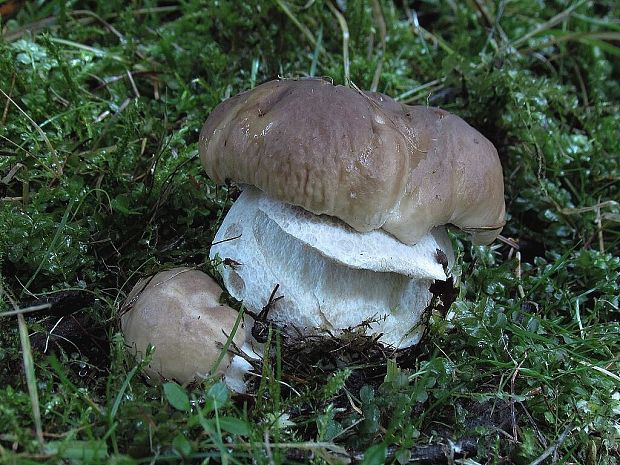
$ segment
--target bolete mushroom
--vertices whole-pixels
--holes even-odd
[[[444,227],[450,223],[469,233],[476,244],[493,242],[503,227],[505,213],[502,170],[496,150],[488,140],[460,118],[440,109],[401,104],[382,94],[364,92],[317,79],[271,81],[222,102],[209,116],[200,135],[200,156],[207,173],[217,184],[232,180],[244,189],[218,230],[209,256],[224,259],[220,268],[228,292],[254,312],[264,308],[277,284],[280,298],[271,305],[270,319],[288,327],[290,335],[340,331],[372,319],[366,332],[382,334],[380,341],[398,348],[417,344],[422,332],[421,318],[432,297],[429,288],[434,280],[445,280],[453,261],[453,251]]]
[[[244,392],[243,375],[250,366],[243,359],[226,352],[215,371],[212,371],[223,350],[224,345],[234,328],[239,313],[227,305],[218,303],[223,291],[213,279],[201,271],[188,268],[175,268],[141,280],[133,288],[121,309],[121,326],[126,345],[136,358],[143,359],[150,344],[155,348],[151,361],[144,369],[145,374],[155,383],[165,379],[173,379],[183,384],[215,374],[223,375],[226,383],[235,391]],[[240,349],[246,340],[244,327],[240,323],[231,341]]]

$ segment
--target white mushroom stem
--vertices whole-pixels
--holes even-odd
[[[314,215],[301,208],[273,200],[255,188],[247,187],[230,210],[216,236],[210,254],[212,259],[218,256],[223,260],[220,269],[227,289],[233,297],[244,302],[247,308],[257,313],[267,304],[274,288],[279,285],[276,297],[283,296],[271,306],[268,318],[285,327],[290,336],[330,333],[334,334],[370,321],[365,330],[367,334],[383,333],[379,341],[395,347],[407,347],[418,343],[423,330],[422,317],[432,297],[429,288],[434,280],[446,280],[446,275],[439,251],[444,253],[450,267],[453,262],[453,250],[444,229],[438,227],[415,245],[404,244],[380,229],[361,234],[334,217]]]

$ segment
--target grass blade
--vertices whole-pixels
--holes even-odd
[[[29,336],[26,321],[22,313],[17,315],[18,320],[20,340],[22,347],[22,351],[24,367],[30,399],[37,440],[42,447],[44,444],[43,434],[39,400],[38,396],[36,378]]]
[[[336,18],[339,24],[341,30],[342,36],[342,52],[344,72],[344,84],[349,87],[351,83],[350,74],[349,45],[349,36],[350,38],[349,29],[345,18],[342,14],[329,0],[327,4],[333,14]]]
[[[40,408],[34,364],[26,320],[22,313],[17,313],[19,336],[21,345],[24,368],[30,400],[33,420],[35,427],[36,438],[41,448],[44,446],[44,441]],[[5,291],[0,278],[0,295],[4,293],[15,310],[18,310],[18,306],[10,295]]]

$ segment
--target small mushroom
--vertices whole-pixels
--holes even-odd
[[[382,94],[370,93],[334,85],[321,79],[271,81],[231,98],[216,107],[207,120],[200,135],[200,156],[207,173],[215,182],[235,181],[243,190],[216,235],[210,256],[224,259],[220,267],[227,290],[254,312],[264,307],[277,284],[280,298],[270,306],[270,317],[292,335],[335,333],[371,320],[366,333],[382,334],[380,341],[399,348],[416,344],[422,335],[422,316],[432,297],[429,288],[434,280],[445,280],[455,257],[444,226],[452,223],[470,234],[474,243],[492,243],[503,227],[505,213],[502,170],[495,148],[485,137],[458,117],[439,109],[401,104]]]
[[[218,303],[223,291],[213,279],[201,271],[188,268],[175,268],[139,281],[131,291],[121,309],[121,326],[127,347],[137,359],[143,359],[149,344],[155,347],[151,361],[144,371],[153,383],[166,379],[173,379],[183,384],[215,374],[224,375],[225,382],[236,392],[244,392],[243,373],[249,370],[249,365],[241,357],[225,353],[217,369],[212,371],[237,320],[238,312],[226,305]],[[241,349],[245,341],[245,330],[240,323],[231,341]]]

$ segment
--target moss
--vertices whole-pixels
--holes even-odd
[[[370,370],[349,359],[329,373],[285,363],[286,347],[275,345],[260,382],[250,396],[231,399],[214,380],[182,389],[193,405],[188,413],[177,410],[162,388],[147,385],[132,361],[126,359],[116,319],[117,305],[138,277],[170,265],[191,264],[213,272],[207,260],[209,244],[235,190],[213,186],[197,160],[197,138],[203,121],[221,99],[278,76],[325,75],[343,83],[345,69],[341,26],[326,2],[194,0],[169,4],[106,2],[30,2],[1,20],[0,65],[0,309],[10,311],[9,294],[21,305],[59,290],[81,289],[95,299],[71,315],[46,311],[26,315],[32,338],[38,389],[47,448],[40,448],[33,435],[32,403],[21,368],[21,349],[15,317],[0,317],[0,459],[138,463],[156,460],[279,463],[332,463],[350,454],[357,461],[370,446],[365,463],[404,461],[438,436],[478,441],[477,458],[529,463],[555,443],[564,462],[612,464],[617,456],[619,264],[619,87],[618,6],[612,2],[578,2],[567,8],[560,2],[425,2],[418,4],[365,1],[335,2],[347,22],[351,81],[365,89],[378,82],[377,89],[409,103],[438,105],[464,117],[497,145],[504,168],[509,219],[503,234],[519,244],[519,254],[504,243],[475,248],[454,237],[459,252],[460,292],[446,319],[434,313],[428,343],[406,360],[380,362]],[[387,27],[384,47],[378,11]]]

